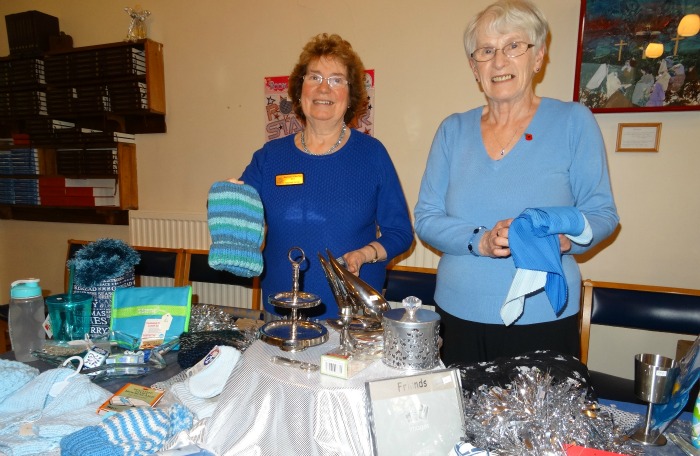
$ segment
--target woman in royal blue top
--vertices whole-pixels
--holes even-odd
[[[290,76],[288,92],[295,113],[305,124],[304,130],[294,135],[270,141],[255,153],[239,180],[257,189],[263,204],[267,230],[263,252],[264,270],[261,278],[265,311],[271,314],[283,313],[266,301],[268,295],[292,290],[292,268],[286,256],[291,247],[300,247],[305,252],[306,262],[300,266],[300,290],[318,295],[323,305],[302,311],[305,316],[316,318],[338,318],[338,308],[317,255],[329,249],[335,257],[343,256],[349,270],[380,292],[383,286],[386,263],[409,248],[414,238],[406,202],[397,174],[387,151],[379,141],[347,126],[366,109],[367,94],[364,84],[364,65],[349,43],[337,35],[320,34],[306,44]]]
[[[500,0],[472,18],[465,32],[464,43],[472,71],[486,98],[486,106],[446,117],[437,131],[430,151],[415,210],[415,229],[420,238],[442,252],[438,270],[435,300],[440,314],[443,343],[441,355],[444,363],[486,361],[539,349],[550,349],[579,357],[578,313],[581,276],[573,255],[585,252],[609,236],[619,223],[610,185],[603,139],[594,117],[584,105],[539,97],[534,93],[533,78],[544,65],[549,27],[540,10],[528,0]],[[528,208],[564,208],[580,212],[590,227],[592,240],[580,244],[556,233],[569,298],[558,314],[543,290],[526,296],[522,313],[515,323],[505,325],[500,312],[517,271],[509,247],[509,229],[511,222]]]

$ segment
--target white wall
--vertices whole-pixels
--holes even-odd
[[[376,69],[375,135],[388,147],[399,173],[411,208],[415,204],[420,179],[432,136],[440,121],[452,112],[467,110],[485,102],[468,68],[460,39],[467,19],[490,2],[485,0],[398,0],[335,2],[324,0],[300,0],[284,2],[149,0],[140,3],[153,14],[148,20],[149,37],[164,44],[168,133],[138,136],[137,144],[140,209],[151,211],[203,213],[208,186],[215,180],[238,175],[263,140],[263,76],[288,74],[308,37],[324,31],[339,33],[353,44],[367,67]],[[617,114],[596,115],[606,142],[615,195],[621,218],[621,230],[606,249],[580,263],[584,277],[602,280],[700,288],[700,250],[695,232],[700,224],[700,181],[696,177],[700,162],[696,133],[700,112]],[[129,237],[127,227],[10,221],[0,220],[0,295],[7,296],[11,280],[36,275],[51,293],[61,292],[67,238]],[[0,16],[34,9],[59,17],[61,29],[73,37],[75,47],[121,41],[130,21],[123,8],[130,5],[115,0],[16,0],[0,2]],[[549,61],[537,90],[540,95],[572,100],[579,10],[579,0],[538,0],[553,27]],[[618,124],[622,122],[663,122],[659,153],[614,153]],[[9,54],[3,20],[0,24],[0,56]],[[609,371],[632,371],[618,362],[602,363]],[[626,336],[633,352],[636,342]]]

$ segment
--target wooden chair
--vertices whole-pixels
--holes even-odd
[[[136,282],[136,286],[141,286],[141,277],[156,277],[173,279],[173,286],[177,287],[186,285],[184,278],[185,250],[180,248],[170,248],[137,246],[132,246],[139,254],[141,258],[140,262],[134,267]]]
[[[9,328],[8,321],[4,318],[0,318],[0,354],[7,352],[12,350],[11,342],[9,334]]]
[[[696,336],[700,335],[700,290],[584,280],[583,284],[580,322],[581,362],[587,365],[589,357],[590,332],[592,324]],[[628,402],[640,402],[634,394],[634,381],[599,372],[590,371],[593,386],[600,397]],[[698,384],[691,392],[692,399],[697,396]],[[685,410],[692,410],[694,401],[690,401]]]
[[[184,249],[140,246],[131,246],[140,254],[140,261],[134,268],[136,286],[141,286],[141,279],[144,277],[155,277],[168,279],[172,279],[172,286],[184,286],[184,266],[185,258]],[[69,239],[68,243],[67,260],[72,258],[76,252],[92,241]],[[64,281],[64,288],[67,292],[69,277],[69,273],[68,268],[65,268]]]
[[[700,290],[629,284],[584,280],[583,287],[580,320],[581,362],[587,365],[589,349],[591,324],[691,335],[697,336],[700,332]]]
[[[434,298],[436,283],[436,269],[430,268],[403,266],[395,265],[388,268],[384,286],[384,296],[387,301],[396,302],[400,302],[405,298],[409,296],[414,296],[420,299],[424,305],[436,306]]]
[[[219,305],[230,313],[234,313],[234,310],[239,309],[240,316],[256,319],[260,318],[261,310],[261,290],[259,277],[248,278],[237,276],[231,273],[214,269],[209,266],[208,261],[209,250],[185,249],[184,276],[184,285],[192,285],[193,282],[238,286],[244,287],[252,290],[252,299],[250,308],[239,306],[232,306],[227,303],[208,303]],[[246,310],[253,310],[247,313]]]

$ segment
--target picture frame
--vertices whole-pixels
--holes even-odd
[[[400,454],[447,454],[463,435],[465,421],[461,380],[458,370],[454,368],[420,372],[412,375],[374,380],[365,383],[368,402],[368,412],[374,456],[382,456]]]
[[[669,0],[662,2],[651,0],[581,0],[581,4],[573,99],[588,107],[595,113],[682,111],[700,110],[700,81],[697,74],[700,69],[700,34],[682,36],[678,31],[678,26],[685,15],[697,14],[700,10],[700,0]],[[654,48],[662,53],[655,57]]]
[[[662,125],[661,123],[619,123],[616,146],[616,152],[659,152],[660,137]]]

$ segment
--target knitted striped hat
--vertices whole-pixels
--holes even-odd
[[[215,182],[210,188],[208,196],[208,225],[212,240],[208,261],[213,269],[226,271],[239,276],[246,277],[259,276],[263,269],[263,263],[261,248],[264,232],[264,219],[262,203],[256,190],[249,185],[226,182]]]
[[[88,426],[61,439],[60,446],[62,456],[133,456],[156,453],[162,449],[165,442],[180,431],[191,429],[193,422],[193,414],[182,404],[174,403],[166,410],[147,407],[135,407],[109,416],[98,426]]]

